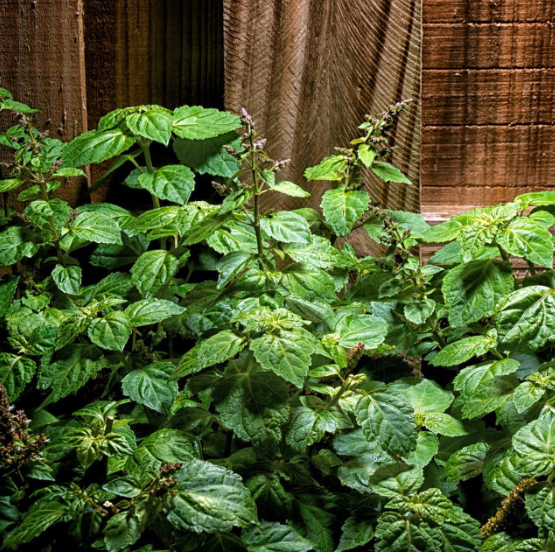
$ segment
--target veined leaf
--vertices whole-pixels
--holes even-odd
[[[193,172],[189,168],[182,165],[167,165],[152,172],[145,172],[138,177],[138,184],[155,196],[182,205],[186,204],[194,188],[195,182]]]
[[[179,259],[169,251],[163,250],[152,250],[142,254],[131,269],[132,280],[143,297],[148,298],[152,297],[161,287],[170,281],[172,277],[176,274],[179,267],[186,257]]]
[[[10,531],[4,543],[4,547],[16,550],[23,544],[31,541],[40,535],[50,527],[61,520],[68,512],[68,506],[56,500],[44,500],[36,507],[20,522],[16,528]]]
[[[552,482],[545,481],[534,486],[526,492],[525,500],[526,510],[530,518],[539,529],[547,532],[553,529],[555,525],[555,488]]]
[[[102,318],[95,318],[90,324],[88,330],[88,335],[92,342],[102,348],[109,350],[122,351],[126,344],[132,332],[131,324],[126,314],[121,311],[112,311]]]
[[[379,390],[361,398],[356,405],[355,412],[357,420],[368,439],[376,439],[383,449],[393,455],[407,456],[416,446],[417,435],[413,412],[409,403],[403,397],[386,390]]]
[[[224,330],[202,341],[193,349],[184,355],[179,362],[176,371],[170,379],[177,379],[199,371],[207,367],[215,365],[226,361],[238,354],[246,345],[245,339],[239,336],[230,330]]]
[[[91,212],[84,212],[78,215],[71,225],[71,233],[79,239],[84,241],[96,243],[111,244],[122,245],[121,231],[117,223],[111,218],[99,212],[89,211]]]
[[[376,542],[375,549],[376,552],[441,552],[441,548],[440,535],[438,530],[427,522],[419,518],[415,518],[405,517],[398,513],[394,512],[386,512],[379,517],[375,533]]]
[[[260,447],[265,446],[270,448],[281,441],[282,433],[282,428],[288,421],[289,407],[288,403],[289,395],[288,388],[284,380],[273,374],[265,372],[246,372],[227,377],[216,386],[213,393],[216,408],[224,425],[232,429],[239,439],[247,442],[251,441],[256,446]]]
[[[534,351],[542,347],[547,341],[551,339],[555,331],[555,290],[542,286],[530,286],[518,290],[503,299],[498,306],[496,317],[496,325],[500,338],[501,346],[513,350],[523,350],[528,349]]]
[[[346,169],[346,158],[343,156],[332,155],[324,159],[318,165],[306,169],[304,175],[308,181],[312,181],[316,180],[321,181],[340,181],[344,177],[344,173]]]
[[[417,492],[424,483],[424,476],[421,468],[407,465],[403,463],[398,462],[396,463],[390,463],[380,466],[370,478],[371,487],[378,495],[386,497],[394,497],[398,495],[408,495]]]
[[[259,221],[264,232],[279,242],[288,243],[308,243],[310,240],[310,232],[308,223],[300,216],[294,213],[285,211],[281,211],[263,218]]]
[[[216,109],[209,109],[198,106],[184,106],[178,108],[174,111],[173,132],[179,137],[192,140],[202,140],[215,137],[230,132],[242,126],[238,117],[227,112],[223,112]]]
[[[83,133],[75,138],[64,147],[62,158],[64,168],[73,167],[79,167],[95,163],[100,163],[108,159],[116,156],[122,153],[131,147],[134,142],[133,138],[129,137],[120,129],[115,128],[110,130],[103,131],[93,130]]]
[[[188,140],[180,138],[176,139],[173,144],[174,151],[181,162],[190,167],[200,174],[207,174],[229,178],[235,174],[239,168],[240,162],[225,149],[223,145],[228,145],[238,150],[241,150],[241,137],[234,131],[214,137],[201,140]]]
[[[242,533],[242,539],[248,552],[306,552],[314,549],[312,543],[301,537],[297,531],[287,525],[283,525],[275,522],[270,522],[262,521],[260,527],[255,527]]]
[[[79,295],[82,276],[82,269],[78,266],[72,265],[65,267],[62,265],[57,265],[52,272],[52,277],[58,288],[63,292],[72,295]]]
[[[9,402],[13,401],[18,398],[25,387],[32,379],[36,371],[36,365],[34,361],[23,356],[14,355],[9,353],[0,352],[0,384],[6,389]]]
[[[288,196],[293,197],[298,197],[305,198],[310,197],[311,194],[296,184],[286,181],[280,181],[271,186],[268,191],[281,193]]]
[[[434,366],[455,366],[463,363],[474,357],[483,355],[497,344],[496,332],[491,330],[484,336],[473,336],[464,338],[450,344],[445,347],[438,353],[434,356],[430,363]]]
[[[408,388],[405,394],[410,404],[416,412],[425,413],[442,413],[450,406],[454,399],[453,393],[443,390],[438,384],[431,380],[423,379],[421,382],[414,386]]]
[[[353,549],[366,546],[370,542],[374,535],[374,526],[369,520],[359,520],[353,516],[346,519],[342,527],[342,533],[338,547],[335,552],[344,552]]]
[[[130,372],[122,381],[122,387],[123,393],[139,404],[144,405],[158,412],[163,413],[168,411],[171,404],[178,392],[178,386],[176,382],[167,380],[175,370],[174,365],[170,362],[158,362]]]
[[[526,425],[516,432],[512,441],[515,450],[524,461],[523,465],[527,471],[522,475],[535,476],[533,477],[546,475],[552,472],[555,466],[555,413],[550,410],[541,413],[539,418]]]
[[[301,334],[286,331],[282,331],[279,335],[267,334],[252,341],[251,347],[256,359],[264,369],[272,371],[286,380],[298,387],[302,387],[310,366],[311,355],[314,351],[314,345]]]
[[[131,131],[135,134],[168,146],[171,136],[173,114],[169,111],[148,110],[144,112],[132,113],[126,117],[126,123]]]
[[[387,333],[387,323],[382,319],[368,315],[354,314],[350,314],[339,319],[338,323],[334,326],[334,332],[339,333],[339,344],[347,349],[357,346],[359,343],[363,343],[366,349],[373,349],[383,342]]]
[[[505,263],[494,260],[476,260],[461,264],[447,272],[443,280],[442,289],[448,311],[449,322],[454,328],[475,322],[486,316],[492,315],[500,299],[512,291],[514,284],[514,279],[511,268]]]
[[[171,524],[180,529],[197,533],[206,532],[229,532],[234,526],[247,527],[257,520],[256,507],[249,492],[237,474],[208,462],[192,460],[185,463],[176,475],[178,481],[177,492],[173,497],[171,509],[167,517]]]
[[[327,222],[338,236],[345,236],[350,232],[355,222],[360,219],[368,207],[370,199],[367,193],[362,190],[347,190],[344,185],[340,187],[329,190],[323,195],[321,206],[324,216]]]
[[[89,379],[106,366],[106,361],[100,354],[97,348],[90,345],[78,344],[71,344],[60,350],[55,358],[54,362],[41,364],[39,371],[39,379],[37,387],[41,389],[52,389],[51,393],[44,402],[42,407],[61,399],[81,388]]]
[[[496,238],[497,243],[510,254],[520,257],[522,257],[531,262],[547,268],[552,268],[554,251],[553,242],[553,238],[549,231],[539,222],[529,218],[517,218],[510,222],[508,226],[501,231]]]
[[[394,167],[389,163],[381,161],[373,161],[371,168],[372,172],[381,178],[386,182],[405,183],[403,184],[412,185],[412,182],[398,169]]]
[[[464,481],[477,476],[482,473],[482,469],[489,446],[485,443],[480,442],[462,448],[455,452],[448,460],[445,466],[444,477],[447,481],[454,482]]]
[[[162,321],[185,312],[184,308],[170,301],[152,298],[150,299],[144,299],[131,304],[125,311],[126,314],[132,327],[138,327],[146,325],[155,324]]]

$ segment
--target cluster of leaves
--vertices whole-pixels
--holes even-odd
[[[33,111],[0,88],[0,110],[15,110],[18,122],[0,136],[0,145],[13,149],[13,161],[0,181],[5,211],[0,217],[0,263],[5,272],[0,282],[0,381],[10,401],[26,411],[24,434],[10,433],[10,453],[22,461],[0,463],[0,526],[4,549],[151,551],[341,552],[358,549],[382,552],[555,551],[555,491],[555,365],[552,361],[555,312],[552,227],[555,223],[555,192],[526,194],[505,205],[475,210],[430,228],[418,214],[380,209],[363,189],[368,172],[395,186],[411,183],[385,159],[391,150],[386,135],[403,104],[361,124],[361,136],[305,172],[307,180],[335,183],[322,197],[321,210],[263,211],[264,197],[308,197],[308,191],[278,177],[286,162],[270,159],[250,117],[187,105],[172,111],[153,105],[119,109],[102,118],[97,128],[64,144],[36,131],[30,120]],[[136,213],[116,204],[90,203],[73,208],[54,194],[66,178],[84,177],[83,166],[111,160],[107,173],[119,178],[140,197],[151,197],[153,208]],[[342,237],[363,228],[382,254],[360,258]],[[209,174],[222,198],[209,202],[197,198],[204,176]],[[416,244],[446,242],[426,264],[414,254]],[[155,166],[150,149],[156,144],[164,153],[173,163]],[[526,277],[517,277],[510,262],[518,257],[527,261]]]

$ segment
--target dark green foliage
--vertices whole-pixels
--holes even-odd
[[[299,185],[278,179],[285,162],[269,159],[246,111],[241,116],[187,105],[172,112],[156,105],[119,109],[103,117],[98,127],[65,144],[38,133],[27,117],[34,112],[0,89],[0,110],[15,110],[18,123],[0,136],[0,145],[13,149],[13,161],[0,182],[6,208],[0,218],[0,265],[7,268],[0,282],[0,428],[0,530],[4,549],[27,550],[322,552],[361,550],[392,552],[435,552],[555,550],[555,434],[553,353],[555,326],[552,225],[555,194],[544,192],[516,197],[513,203],[474,210],[430,228],[420,215],[381,209],[363,189],[367,169],[393,186],[411,183],[385,160],[390,151],[386,133],[402,105],[360,125],[361,136],[305,172],[308,180],[335,183],[322,197],[322,215],[309,208],[290,212],[260,211],[260,197],[266,193],[308,197]],[[74,209],[54,195],[66,178],[83,177],[83,165],[108,161],[121,172],[129,193],[150,193],[153,207],[136,213],[113,204],[85,204]],[[350,245],[335,241],[361,227],[383,248],[382,256],[359,258]],[[415,255],[415,246],[425,241],[446,243],[427,265]],[[206,173],[215,177],[213,203],[197,197]],[[166,165],[156,166],[151,155],[152,141],[169,148]],[[530,272],[525,278],[512,272],[511,255],[527,260]],[[10,206],[6,192],[18,189],[23,213]]]

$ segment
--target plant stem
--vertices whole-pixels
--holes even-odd
[[[65,267],[65,262],[63,258],[63,254],[59,243],[60,239],[59,235],[56,229],[55,223],[52,215],[49,215],[48,220],[49,220],[49,224],[53,232],[54,242],[55,247],[58,260],[61,265]],[[45,181],[43,177],[42,171],[40,171],[39,176],[40,176],[39,185],[41,191],[41,195],[44,201],[49,205],[49,200]]]
[[[263,244],[260,226],[260,195],[261,189],[259,188],[256,167],[256,161],[253,141],[252,132],[249,139],[251,151],[251,169],[253,181],[254,201],[254,220],[252,225],[255,231],[259,260],[258,260],[261,271],[262,269],[262,258],[264,253]]]

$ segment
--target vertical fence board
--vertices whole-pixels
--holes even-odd
[[[383,184],[371,176],[366,178],[366,186],[373,199],[390,208],[400,208],[417,211],[419,206],[418,182],[420,47],[420,1],[411,0],[224,0],[224,18],[226,107],[236,112],[244,106],[258,122],[261,132],[268,140],[269,153],[278,159],[289,158],[293,160],[284,176],[302,185],[312,192],[312,206],[318,207],[325,186],[321,183],[306,184],[302,177],[304,169],[332,153],[334,146],[347,146],[366,113],[379,114],[393,102],[412,97],[413,102],[393,131],[394,142],[398,148],[392,160],[408,174],[417,185],[411,188]],[[286,198],[279,207],[294,208],[306,204],[306,200]]]
[[[511,200],[519,193],[554,187],[552,176],[555,166],[552,152],[555,106],[554,7],[553,2],[506,0],[482,0],[471,2],[464,0],[423,0],[422,96],[423,100],[421,165],[422,211],[428,220],[438,222],[467,209]]]
[[[82,0],[1,0],[0,5],[0,74],[2,86],[11,90],[15,99],[42,110],[36,117],[37,128],[49,130],[51,137],[66,140],[86,130],[86,106]],[[77,201],[84,184],[72,181],[74,185],[61,187],[58,195],[73,203]],[[1,123],[4,127],[10,120],[8,114],[2,114]],[[15,200],[12,193],[10,201]]]

